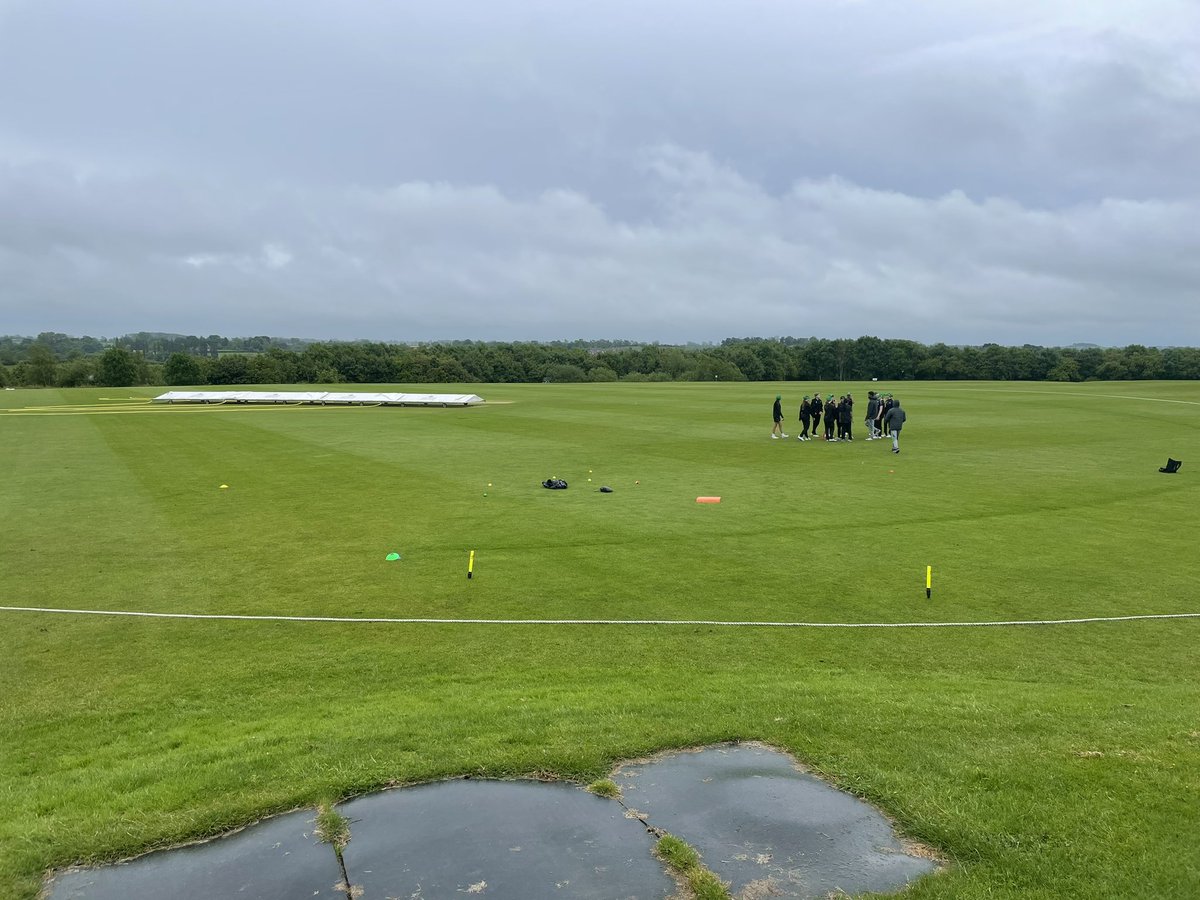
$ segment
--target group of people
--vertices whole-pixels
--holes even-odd
[[[801,432],[796,438],[800,441],[810,441],[817,434],[824,419],[824,440],[830,442],[853,441],[853,396],[848,393],[837,398],[828,393],[823,403],[819,392],[810,396],[805,394],[799,409]],[[899,454],[899,435],[907,416],[897,399],[890,393],[880,393],[870,390],[868,396],[864,423],[868,432],[866,440],[880,440],[892,437],[892,452]],[[785,439],[790,436],[783,432],[782,396],[777,394],[773,408],[773,420],[772,439]]]

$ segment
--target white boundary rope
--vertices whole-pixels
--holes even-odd
[[[1200,613],[1152,614],[1048,620],[1017,620],[995,621],[877,623],[736,621],[696,620],[538,619],[403,618],[380,618],[171,613],[0,606],[0,611],[177,619],[338,623],[518,625],[623,625],[745,627],[816,628],[933,628],[1060,625],[1150,620],[1200,618]]]

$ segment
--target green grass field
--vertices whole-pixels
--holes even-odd
[[[781,390],[790,421],[808,384],[471,385],[489,404],[474,409],[150,408],[118,398],[154,396],[154,389],[0,392],[0,606],[311,616],[905,623],[1200,613],[1197,543],[1200,459],[1200,383],[904,383],[890,385],[909,413],[899,457],[882,441],[841,444],[769,441],[771,400]],[[152,619],[0,611],[0,898],[33,898],[48,867],[113,859],[239,825],[263,814],[404,783],[468,773],[492,778],[546,772],[590,782],[623,758],[720,740],[757,739],[786,749],[840,786],[879,804],[906,834],[937,847],[951,868],[910,888],[908,898],[1200,897],[1200,618],[1023,627],[833,629],[702,626],[361,624]],[[861,420],[868,384],[818,386],[855,392]],[[1169,454],[1186,462],[1177,476],[1157,473]],[[539,487],[552,474],[572,483],[565,493]],[[925,566],[934,566],[933,598],[925,599]],[[720,505],[696,505],[697,495],[721,495]]]

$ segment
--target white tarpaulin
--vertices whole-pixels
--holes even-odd
[[[363,392],[300,392],[236,391],[170,391],[154,398],[155,403],[264,404],[363,405],[407,406],[431,406],[442,407],[479,405],[485,401],[476,394],[369,393]]]

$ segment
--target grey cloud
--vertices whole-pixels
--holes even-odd
[[[53,202],[40,202],[16,170],[1,185],[20,184],[28,207],[86,227],[58,232],[52,252],[36,255],[16,240],[39,230],[18,215],[0,233],[7,282],[17,290],[90,298],[98,322],[121,304],[136,304],[119,318],[127,328],[151,327],[210,332],[221,322],[244,321],[253,333],[301,332],[349,338],[425,339],[455,336],[506,339],[620,335],[659,340],[712,339],[732,334],[899,334],[927,341],[967,341],[983,326],[989,339],[1021,343],[1127,339],[1159,344],[1200,321],[1192,299],[1200,270],[1200,236],[1187,227],[1200,210],[1195,202],[1108,201],[1051,212],[1001,200],[976,201],[959,192],[932,199],[870,189],[837,179],[808,180],[776,195],[702,154],[665,145],[645,153],[662,215],[638,222],[613,218],[587,195],[561,190],[521,199],[490,188],[414,182],[382,190],[359,188],[310,191],[226,187],[219,196],[182,186],[145,191],[135,182],[70,181],[64,189],[42,175],[41,188]],[[121,195],[156,198],[146,209],[111,201]],[[224,205],[251,213],[230,216],[226,229],[212,212]],[[157,230],[154,217],[171,207],[171,227]],[[11,208],[12,192],[0,185],[0,199]],[[31,326],[45,314],[25,311]],[[65,331],[68,321],[44,324]]]
[[[447,2],[432,4],[290,2],[0,2],[0,330],[112,333],[129,329],[387,338],[624,336],[671,341],[743,334],[883,334],[952,341],[1168,343],[1196,322],[1198,182],[1194,157],[1200,134],[1200,11],[1186,0],[1121,3],[1028,2],[694,3]]]

